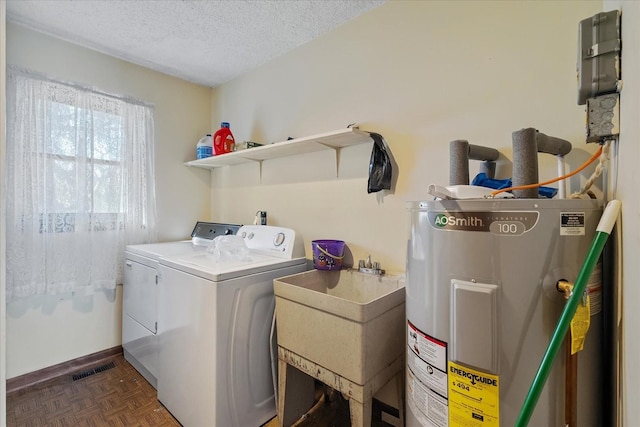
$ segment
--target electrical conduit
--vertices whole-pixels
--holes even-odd
[[[549,374],[554,360],[563,341],[586,287],[587,282],[619,215],[621,201],[613,200],[608,203],[596,229],[596,234],[574,285],[573,292],[563,310],[546,351],[526,397],[515,425],[517,427],[526,427],[528,424]]]

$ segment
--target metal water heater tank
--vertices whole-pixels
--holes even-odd
[[[603,210],[595,200],[505,199],[480,199],[476,200],[440,200],[409,203],[411,222],[407,261],[406,301],[407,319],[407,365],[406,374],[407,426],[451,427],[513,426],[551,338],[565,301],[564,296],[556,288],[558,281],[575,281]],[[588,284],[590,327],[582,350],[578,354],[577,399],[577,425],[586,427],[602,425],[601,312],[601,269],[597,265]],[[558,355],[531,419],[530,426],[562,426],[565,413],[565,358]]]

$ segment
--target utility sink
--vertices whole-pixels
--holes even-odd
[[[277,342],[279,346],[321,366],[357,384],[363,385],[377,374],[404,354],[405,338],[405,299],[404,278],[400,276],[366,274],[353,270],[325,271],[314,270],[273,280],[276,303]]]

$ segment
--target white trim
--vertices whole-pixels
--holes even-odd
[[[0,176],[0,425],[6,425],[6,308],[5,302],[6,276],[6,268],[5,264],[6,254],[5,209],[6,203],[5,180],[4,172]],[[6,94],[6,2],[0,1],[0,31],[0,93]],[[0,99],[0,157],[1,171],[5,171],[6,123],[5,124],[6,112],[6,97],[3,95]]]

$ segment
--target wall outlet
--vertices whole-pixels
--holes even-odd
[[[618,93],[615,93],[587,99],[587,142],[601,142],[608,139],[615,139],[619,135],[620,129],[620,106]]]

